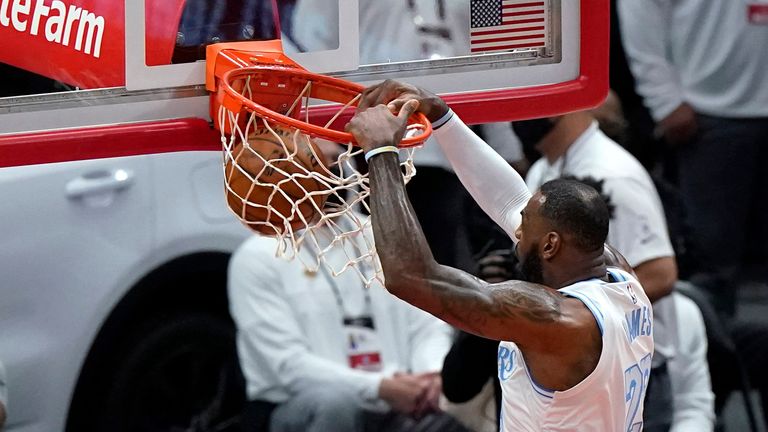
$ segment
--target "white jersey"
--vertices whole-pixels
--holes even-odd
[[[503,395],[500,430],[505,431],[558,431],[633,432],[643,430],[643,402],[650,372],[653,349],[652,329],[653,323],[651,304],[638,281],[627,272],[614,268],[609,268],[610,283],[595,278],[560,289],[561,293],[581,300],[594,315],[602,335],[602,350],[596,369],[579,384],[565,391],[550,391],[534,383],[519,347],[511,342],[500,342],[498,354],[498,369]]]

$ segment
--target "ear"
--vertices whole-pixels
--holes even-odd
[[[540,243],[540,255],[543,260],[550,260],[556,256],[562,246],[562,237],[556,232],[549,232],[543,236],[542,240]]]

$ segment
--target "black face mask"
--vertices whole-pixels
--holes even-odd
[[[513,130],[522,143],[524,152],[527,158],[532,161],[539,157],[531,158],[531,155],[537,155],[540,153],[534,148],[542,139],[554,129],[555,123],[547,118],[536,119],[523,121],[517,121],[512,123]]]

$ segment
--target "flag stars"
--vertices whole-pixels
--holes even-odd
[[[502,24],[502,16],[501,12],[502,8],[502,0],[471,0],[471,28],[480,28],[492,26],[497,26]]]

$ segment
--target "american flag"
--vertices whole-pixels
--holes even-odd
[[[471,0],[471,13],[470,46],[472,53],[482,53],[498,51],[507,51],[515,49],[544,47],[547,23],[545,11],[545,0],[536,1],[526,0]]]

